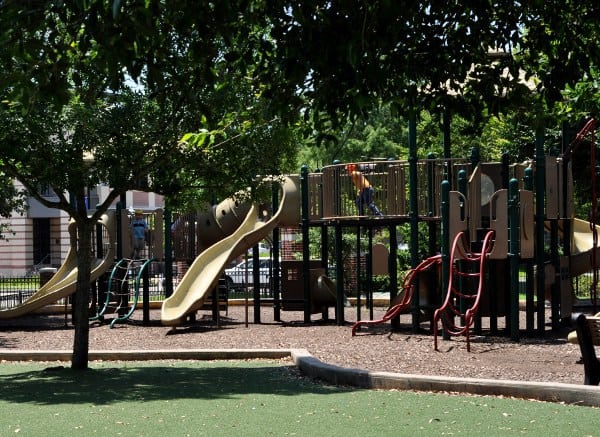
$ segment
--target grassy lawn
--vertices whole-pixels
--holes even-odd
[[[197,436],[230,435],[234,436],[299,435],[354,436],[375,435],[540,435],[590,436],[599,434],[598,419],[600,411],[595,408],[500,398],[394,391],[380,391],[321,385],[298,375],[287,361],[255,361],[93,362],[88,372],[74,372],[68,368],[57,368],[57,363],[1,363],[0,368],[0,435],[44,436],[48,435]]]

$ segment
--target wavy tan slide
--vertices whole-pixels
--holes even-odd
[[[71,248],[68,253],[65,260],[54,276],[36,292],[25,301],[17,306],[8,309],[0,310],[0,319],[16,318],[34,311],[57,301],[74,293],[76,289],[77,275],[77,262],[75,249]],[[114,213],[110,214],[104,214],[99,221],[107,230],[109,237],[109,247],[104,257],[93,261],[91,273],[91,280],[94,281],[107,270],[108,270],[114,261],[115,251],[115,236]],[[69,224],[69,233],[75,232],[75,225],[73,222]]]
[[[592,253],[594,244],[592,230],[590,222],[579,219],[574,219],[573,224],[573,249],[574,254],[571,258],[571,276],[577,276],[586,273],[592,270]],[[568,342],[578,344],[577,331],[573,331],[568,334]],[[600,262],[600,248],[596,246],[596,256],[597,262]],[[600,317],[600,313],[596,313],[595,317]],[[600,237],[600,229],[596,226],[599,235]]]
[[[572,253],[570,257],[570,276],[575,277],[592,271],[592,253],[594,248],[592,228],[590,222],[580,219],[574,218],[572,221],[572,227],[571,231],[572,239]],[[555,275],[554,270],[551,266],[546,272],[549,280],[546,285],[551,285]],[[596,258],[600,264],[600,246],[596,248]],[[564,235],[562,226],[559,226],[558,230],[561,237]],[[599,239],[600,237],[600,227],[596,226]],[[545,227],[548,232],[551,228],[546,223]]]
[[[182,324],[186,315],[192,313],[202,306],[203,302],[217,285],[220,277],[229,261],[242,254],[266,237],[270,231],[279,225],[297,225],[300,221],[300,210],[299,183],[298,178],[288,176],[281,182],[282,194],[279,208],[268,221],[262,221],[259,215],[259,209],[255,204],[251,207],[241,225],[230,235],[217,242],[202,252],[191,265],[172,295],[163,301],[161,316],[161,322],[165,325],[175,326]]]
[[[579,219],[573,219],[573,247],[571,259],[571,276],[577,276],[583,274],[592,270],[592,261],[591,256],[593,249],[593,233],[589,222]],[[600,248],[596,246],[596,256],[599,263],[600,263]],[[599,238],[600,236],[600,228],[596,226]]]

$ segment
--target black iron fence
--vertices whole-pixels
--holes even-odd
[[[39,274],[24,276],[0,276],[0,309],[6,309],[15,307],[22,304],[35,293],[39,291],[42,285]],[[149,301],[161,301],[165,299],[165,283],[163,275],[158,273],[151,273],[149,277],[148,286],[148,291]],[[135,290],[136,277],[128,277],[127,281],[130,285],[128,289],[131,295],[130,298],[133,299],[133,294]],[[139,293],[139,302],[143,301],[143,294],[140,286]],[[96,289],[101,289],[100,283]]]
[[[41,288],[40,274],[21,276],[0,276],[0,309],[6,309],[20,305]],[[254,287],[252,271],[238,270],[230,269],[225,276],[227,284],[227,294],[229,299],[253,297]],[[150,269],[148,288],[149,301],[163,301],[166,297],[166,285],[164,274],[156,269]],[[575,296],[580,299],[589,299],[593,278],[591,274],[585,274],[572,279]],[[260,276],[260,297],[269,299],[273,297],[272,282],[272,269],[263,267]],[[128,279],[131,299],[135,290],[135,276]],[[143,302],[143,293],[139,288],[139,301]],[[175,275],[173,289],[177,287],[177,275]],[[524,293],[525,283],[521,280],[522,293]]]
[[[40,287],[40,277],[37,275],[19,276],[0,276],[0,309],[5,308],[10,308],[21,304],[37,291]]]
[[[576,277],[572,279],[573,287],[575,294],[578,299],[590,299],[591,295],[591,290],[593,286],[594,279],[592,273],[587,273]],[[597,284],[595,288],[600,289],[600,284]]]

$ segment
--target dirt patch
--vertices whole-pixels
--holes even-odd
[[[472,335],[471,352],[467,352],[465,337],[454,337],[450,340],[439,339],[439,351],[434,351],[434,340],[426,322],[419,333],[412,332],[409,315],[401,316],[400,331],[391,332],[389,323],[365,330],[352,338],[351,325],[356,319],[356,308],[345,308],[345,325],[339,327],[332,321],[321,321],[321,315],[314,315],[310,324],[303,323],[303,312],[282,312],[280,322],[274,320],[274,310],[269,307],[262,307],[260,313],[261,324],[255,324],[253,307],[247,310],[242,306],[229,306],[227,314],[223,313],[218,327],[209,312],[198,312],[196,321],[173,330],[160,324],[160,311],[151,311],[151,326],[141,326],[142,311],[135,311],[132,321],[109,328],[107,324],[92,323],[90,330],[90,350],[172,349],[289,348],[303,348],[324,362],[350,368],[413,374],[484,378],[581,384],[583,380],[583,365],[578,363],[580,356],[579,346],[565,342],[569,327],[554,333],[548,326],[543,337],[523,337],[517,343],[504,336]],[[30,316],[13,320],[0,320],[0,347],[4,349],[72,350],[74,332],[68,317],[58,316]],[[382,317],[384,308],[375,308],[374,318]],[[246,327],[246,313],[249,321]]]

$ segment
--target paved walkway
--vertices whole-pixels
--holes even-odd
[[[314,358],[309,352],[303,349],[208,349],[204,350],[167,350],[89,351],[89,360],[124,360],[137,361],[171,359],[218,360],[257,359],[272,359],[291,358],[296,366],[306,375],[338,385],[347,385],[364,388],[412,390],[421,391],[443,391],[487,395],[498,395],[554,402],[600,407],[600,386],[592,386],[557,383],[517,381],[416,375],[385,372],[374,372],[331,365]],[[0,360],[13,361],[71,361],[72,351],[2,350],[0,354]]]

